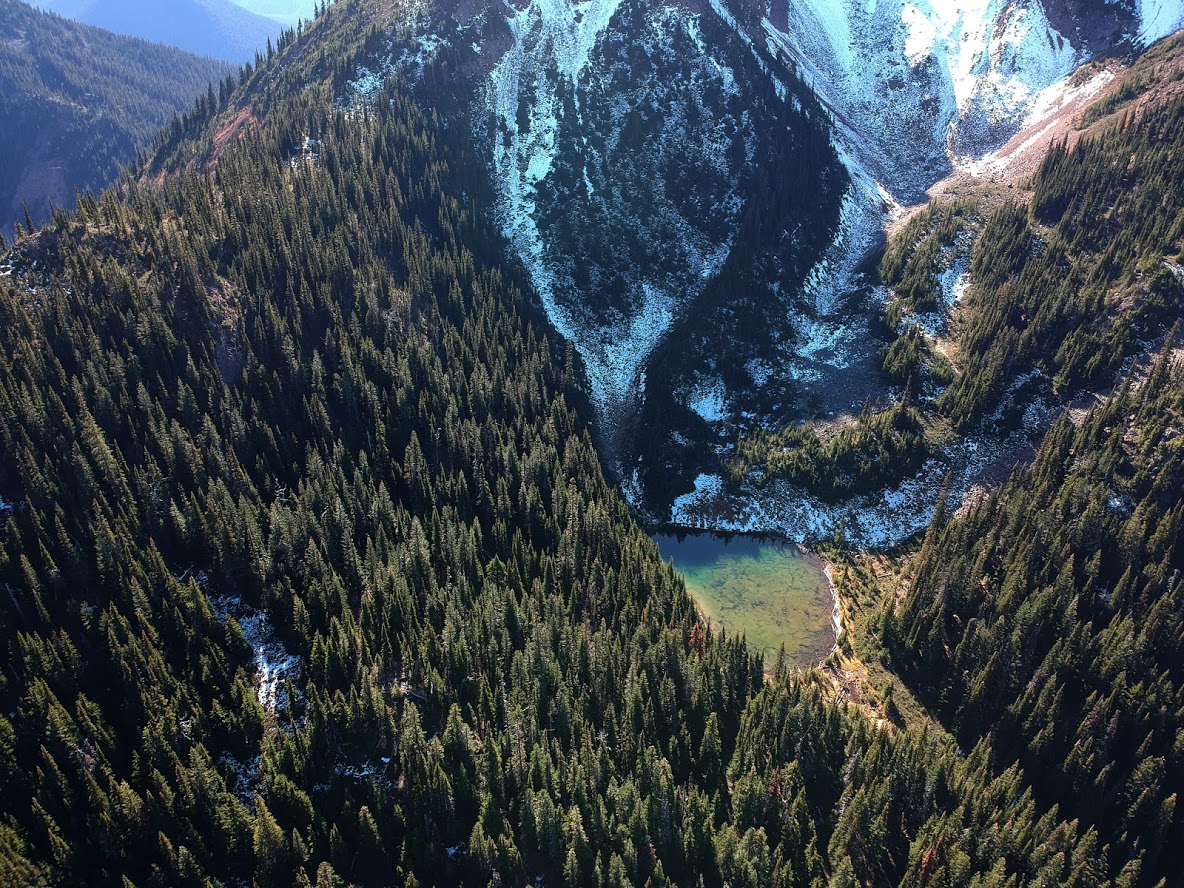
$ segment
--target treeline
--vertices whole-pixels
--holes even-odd
[[[984,222],[983,207],[972,202],[934,203],[911,219],[888,246],[878,268],[881,279],[892,291],[885,318],[898,335],[881,357],[883,370],[896,383],[930,380],[938,386],[936,408],[962,431],[1004,407],[1019,382],[1042,375],[1059,396],[1108,384],[1131,355],[1155,343],[1184,307],[1184,286],[1170,265],[1179,263],[1184,244],[1184,160],[1176,148],[1184,134],[1184,100],[1170,97],[1171,82],[1178,77],[1179,39],[1155,46],[1096,106],[1115,116],[1097,125],[1101,111],[1085,115],[1096,127],[1070,150],[1064,142],[1051,147],[1032,180],[1031,204],[1000,203]],[[958,363],[957,371],[909,319],[929,312],[945,315],[949,307],[941,304],[941,278],[972,241],[969,284],[950,329]],[[1137,109],[1123,110],[1132,97],[1151,91],[1157,96]]]
[[[0,228],[10,229],[14,221],[26,222],[21,205],[26,204],[33,221],[40,223],[49,218],[49,201],[72,207],[76,191],[96,190],[113,181],[121,167],[135,159],[138,150],[148,147],[162,126],[228,73],[225,63],[192,55],[175,48],[117,35],[37,10],[17,0],[0,0],[0,31],[6,36],[0,43],[0,132],[4,133],[4,163],[0,165]]]
[[[896,666],[926,694],[963,744],[987,743],[1001,762],[1017,762],[1031,778],[1034,797],[1092,831],[1119,884],[1168,884],[1184,870],[1184,822],[1177,793],[1184,784],[1184,549],[1184,385],[1177,350],[1169,343],[1144,378],[1129,377],[1117,394],[1076,424],[1066,414],[1050,431],[1034,462],[954,522],[939,513],[924,542],[910,595],[897,616],[886,619],[883,632]]]
[[[1167,86],[1184,79],[1184,35],[1177,34],[1159,41],[1140,55],[1127,70],[1119,73],[1117,80],[1102,96],[1085,108],[1074,122],[1075,128],[1081,130],[1124,108],[1137,99],[1158,87]]]
[[[980,209],[974,201],[963,200],[950,203],[932,203],[912,217],[892,239],[881,258],[878,271],[881,281],[892,290],[893,297],[887,307],[887,322],[894,329],[899,328],[906,319],[913,315],[945,311],[949,306],[942,304],[941,280],[942,274],[954,266],[959,255],[966,256],[976,233],[973,229],[980,224]]]

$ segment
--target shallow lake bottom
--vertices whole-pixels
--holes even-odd
[[[726,537],[708,533],[688,533],[678,535],[664,534],[654,537],[665,560],[672,561],[701,609],[711,622],[731,634],[742,633],[752,649],[763,654],[767,665],[772,666],[780,646],[784,645],[788,662],[802,667],[822,660],[833,650],[836,634],[834,593],[821,560],[792,543],[746,536]]]

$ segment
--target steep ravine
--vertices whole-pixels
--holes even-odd
[[[605,453],[632,501],[653,519],[716,527],[774,529],[799,538],[831,535],[839,526],[872,545],[898,540],[926,521],[942,478],[956,465],[955,487],[966,487],[989,456],[1019,446],[1012,440],[963,440],[895,489],[870,492],[859,501],[825,507],[789,487],[733,490],[719,503],[720,467],[740,434],[804,419],[841,417],[893,394],[877,368],[884,294],[866,272],[890,220],[953,170],[973,171],[1022,129],[1039,126],[1042,109],[1056,110],[1066,77],[1091,56],[1128,53],[1184,24],[1184,3],[1082,0],[799,0],[692,0],[668,5],[648,0],[473,0],[453,8],[421,6],[387,63],[414,79],[442,51],[471,80],[475,134],[487,153],[501,228],[555,326],[582,356]]]
[[[742,281],[778,307],[761,318],[768,337],[728,337],[728,355],[696,354],[704,364],[671,384],[686,402],[691,390],[717,387],[738,344],[747,347],[742,365],[783,363],[783,345],[794,338],[791,297],[799,292],[809,264],[836,225],[842,170],[828,140],[822,112],[803,85],[789,76],[776,77],[740,32],[711,7],[697,11],[636,0],[535,0],[506,14],[513,43],[491,70],[487,91],[492,157],[502,229],[527,268],[554,325],[582,354],[608,453],[622,469],[635,448],[633,419],[647,397],[671,397],[646,369],[659,342],[686,337],[685,325],[700,329],[705,314],[720,326],[728,323],[712,310],[713,293],[737,248],[750,260]],[[770,183],[760,175],[796,154],[796,169],[782,171],[777,183],[814,199],[770,203],[760,191]],[[733,293],[726,300],[734,311],[756,295]],[[774,217],[758,231],[753,218],[757,211]]]
[[[804,73],[834,118],[833,141],[852,179],[834,241],[809,273],[799,310],[796,362],[790,367],[808,417],[857,412],[861,400],[884,392],[872,358],[880,346],[866,320],[881,310],[878,296],[859,272],[884,225],[943,177],[999,171],[996,152],[1014,137],[1048,143],[1039,134],[1097,95],[1110,82],[1111,72],[1071,77],[1081,63],[1097,55],[1127,54],[1184,25],[1184,5],[1058,3],[780,3],[747,10],[742,2],[729,22],[753,36],[763,34],[774,65]],[[797,539],[814,539],[842,532],[850,541],[867,546],[887,546],[925,527],[944,481],[955,501],[979,479],[1029,452],[1033,440],[1057,412],[1057,405],[1038,399],[1029,403],[1018,426],[997,432],[989,422],[982,433],[947,441],[918,472],[892,486],[835,504],[781,481],[763,485],[725,483],[711,456],[727,454],[737,431],[776,418],[767,414],[727,424],[706,458],[692,450],[679,470],[663,472],[684,448],[679,436],[664,450],[665,464],[647,469],[666,486],[648,485],[643,502],[662,520],[669,504],[673,523],[718,529],[775,531]],[[966,286],[965,275],[950,268],[946,312]],[[694,489],[673,498],[666,492],[688,482],[693,473]],[[1031,389],[1036,380],[1017,379],[1015,389]]]

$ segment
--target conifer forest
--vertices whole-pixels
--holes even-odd
[[[735,236],[749,239],[686,315],[701,333],[672,332],[641,371],[636,418],[609,417],[594,380],[604,355],[565,328],[534,266],[515,251],[489,149],[541,126],[524,99],[517,132],[483,118],[489,54],[512,39],[498,3],[470,2],[430,45],[403,25],[459,4],[336,0],[236,70],[95,30],[0,1],[0,22],[21,15],[29,50],[0,35],[0,142],[15,155],[44,104],[82,157],[67,178],[74,197],[34,215],[7,209],[0,269],[0,886],[589,886],[593,888],[1036,888],[1170,888],[1184,879],[1184,37],[1107,55],[1108,78],[1020,176],[957,186],[897,215],[858,270],[882,298],[868,320],[868,389],[843,421],[820,423],[804,404],[809,378],[785,376],[783,400],[767,421],[694,419],[713,434],[685,444],[725,492],[797,490],[821,511],[924,477],[936,494],[914,532],[875,548],[836,533],[801,537],[829,571],[840,628],[833,653],[817,664],[759,652],[704,612],[652,535],[673,523],[637,490],[624,433],[645,439],[642,467],[680,496],[678,417],[697,336],[768,336],[761,349],[800,347],[750,319],[774,308],[752,295],[775,261],[783,282],[808,278],[800,251],[841,239],[840,189],[856,176],[818,132],[770,137],[745,161],[768,170],[735,180],[756,195]],[[970,484],[940,462],[952,443],[1024,427],[1029,437]],[[786,1],[685,5],[743,32]],[[608,0],[531,0],[505,8],[574,7],[586,27]],[[727,50],[775,73],[783,58],[734,36]],[[633,172],[587,182],[587,201],[640,186]],[[838,105],[811,100],[794,112],[839,131]],[[595,106],[557,89],[562,127]],[[637,249],[594,245],[597,264],[636,260]],[[952,255],[969,283],[955,304],[946,298]],[[632,111],[622,138],[645,142],[649,118]],[[121,112],[75,108],[71,89]],[[801,65],[789,90],[822,89]],[[784,195],[765,180],[775,173],[800,184]],[[620,0],[640,20],[653,3]]]

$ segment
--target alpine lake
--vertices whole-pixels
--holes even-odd
[[[779,649],[784,645],[787,662],[798,666],[814,665],[828,656],[836,643],[835,597],[821,560],[794,544],[778,540],[740,535],[727,536],[698,532],[680,532],[654,536],[664,560],[672,561],[699,607],[715,628],[722,628],[730,635],[743,634],[752,651],[762,653],[767,667],[774,665]]]

